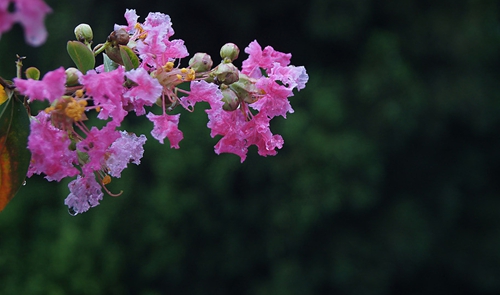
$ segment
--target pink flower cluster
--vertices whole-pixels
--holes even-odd
[[[3,32],[10,30],[14,23],[18,22],[24,27],[25,33],[25,38],[27,43],[34,46],[38,46],[45,42],[47,36],[47,32],[44,23],[45,16],[51,11],[50,7],[42,0],[0,0],[0,37]],[[14,12],[9,12],[9,6],[13,2]]]
[[[210,107],[207,112],[211,137],[222,136],[214,148],[216,153],[234,153],[244,162],[250,145],[257,145],[259,156],[275,155],[283,145],[283,137],[270,131],[270,121],[274,117],[294,112],[288,100],[293,94],[293,89],[302,90],[308,79],[305,68],[290,65],[291,54],[280,53],[269,46],[263,49],[255,40],[244,50],[249,56],[243,62],[241,71],[231,72],[232,77],[240,77],[224,84],[220,80],[221,67],[233,68],[228,59],[212,70],[210,61],[208,68],[198,68],[191,64],[185,68],[179,68],[179,60],[189,55],[182,40],[169,40],[174,33],[169,16],[161,13],[150,13],[143,23],[139,23],[135,10],[127,10],[125,14],[127,25],[115,25],[115,30],[125,30],[129,37],[127,45],[137,56],[140,62],[138,67],[127,71],[124,66],[117,64],[115,70],[105,71],[103,65],[84,74],[80,72],[77,87],[67,86],[65,69],[60,68],[48,73],[39,81],[15,78],[14,83],[18,91],[32,100],[48,100],[52,105],[32,119],[28,147],[33,155],[28,175],[43,174],[50,181],[59,181],[66,177],[76,177],[69,185],[70,193],[64,202],[76,215],[98,205],[103,196],[103,190],[112,195],[106,188],[112,177],[120,177],[128,163],[139,164],[144,152],[145,136],[118,130],[129,111],[139,116],[145,115],[153,124],[151,135],[162,144],[167,137],[172,148],[178,148],[183,135],[178,126],[180,114],[167,114],[177,106],[181,106],[191,112],[198,102],[207,102]],[[93,127],[89,129],[84,123],[90,111],[98,112],[97,118],[105,122],[102,128]],[[223,91],[230,91],[235,98],[235,106],[227,110]],[[150,107],[156,104],[161,106],[161,115],[146,111],[146,107]],[[189,90],[184,90],[176,86],[183,83],[189,84]]]

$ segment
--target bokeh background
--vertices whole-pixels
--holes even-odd
[[[48,183],[41,177],[32,177],[0,215],[0,294],[195,294],[289,295],[324,294],[500,294],[500,86],[500,5],[498,1],[344,0],[280,1],[153,1],[64,1],[46,0],[54,11],[45,21],[50,34],[45,45],[35,49],[25,45],[19,25],[0,39],[0,75],[7,78],[15,76],[15,54],[26,55],[25,66],[37,66],[43,72],[72,64],[65,51],[67,40],[74,39],[73,28],[83,21],[94,28],[95,43],[103,42],[115,23],[126,24],[123,14],[126,8],[135,8],[143,20],[150,10],[170,14],[177,38],[184,39],[190,53],[205,51],[217,60],[219,47],[227,42],[235,42],[242,49],[255,39],[280,51],[293,53],[292,64],[306,66],[310,77],[307,87],[290,99],[296,113],[272,121],[272,131],[283,135],[286,144],[276,157],[261,158],[253,147],[243,165],[236,155],[215,155],[203,107],[190,114],[182,112],[180,127],[185,136],[178,151],[156,142],[149,134],[152,124],[144,118],[130,118],[123,127],[149,137],[141,166],[132,165],[109,188],[115,192],[124,191],[118,199],[106,195],[100,206],[72,218],[63,203],[68,192],[67,183]],[[239,62],[247,56],[242,52]]]

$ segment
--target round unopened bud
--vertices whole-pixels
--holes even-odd
[[[78,78],[79,80],[78,73],[79,72],[76,68],[72,67],[69,67],[69,68],[65,70],[66,76],[66,85],[69,86],[73,86],[78,84],[79,83]]]
[[[234,83],[229,86],[237,95],[239,98],[248,103],[252,103],[256,101],[257,99],[256,94],[257,96],[258,91],[257,87],[255,85],[255,80],[243,74],[240,74],[240,77],[238,81]]]
[[[227,111],[233,111],[237,109],[239,105],[239,101],[237,96],[236,93],[229,88],[228,88],[221,90],[223,96],[222,101],[224,102],[223,109]]]
[[[224,62],[231,62],[238,58],[239,53],[240,51],[237,45],[236,45],[232,43],[225,43],[227,44],[223,45],[220,51],[220,55]]]
[[[229,85],[239,80],[239,70],[231,63],[221,63],[215,70],[213,73],[215,76],[217,83]]]
[[[213,62],[209,54],[203,53],[196,53],[189,61],[189,66],[196,72],[202,72],[210,70],[213,64]]]
[[[114,31],[108,36],[108,41],[112,43],[113,46],[122,45],[127,45],[129,41],[130,37],[128,33],[122,28],[119,29]]]
[[[88,24],[82,23],[83,24],[79,24],[74,30],[75,36],[78,41],[85,43],[91,43],[93,39],[93,33],[91,28]]]

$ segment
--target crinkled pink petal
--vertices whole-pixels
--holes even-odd
[[[95,126],[91,128],[90,132],[87,133],[85,139],[77,143],[76,148],[81,152],[88,154],[88,162],[83,165],[82,169],[85,174],[88,174],[94,171],[98,171],[102,169],[106,159],[108,149],[113,142],[120,137],[120,133],[116,130],[115,131],[115,126],[109,124],[98,130]]]
[[[163,144],[166,137],[170,140],[171,148],[179,149],[179,143],[183,138],[183,133],[178,128],[180,114],[172,115],[165,114],[161,115],[154,115],[153,113],[149,113],[145,116],[155,125],[151,133],[153,137]]]
[[[309,78],[307,73],[305,67],[301,66],[298,67],[290,65],[285,67],[275,62],[269,74],[269,78],[280,81],[289,89],[297,88],[297,90],[303,89]]]
[[[261,68],[268,72],[272,67],[275,62],[279,63],[282,66],[286,66],[290,63],[291,55],[290,53],[283,53],[275,50],[270,46],[266,46],[263,51],[259,43],[254,39],[244,51],[250,56],[242,62],[242,68],[241,72],[246,75],[250,77],[257,78],[262,77]]]
[[[268,117],[272,118],[276,116],[282,116],[286,118],[286,114],[294,112],[287,97],[294,95],[293,94],[292,90],[286,87],[275,82],[273,79],[262,77],[257,81],[256,86],[264,91],[265,95],[255,102],[249,105],[249,106],[258,111],[266,114]]]
[[[65,92],[65,88],[66,76],[64,68],[61,67],[53,71],[46,73],[41,81],[31,79],[23,80],[25,79],[14,78],[14,84],[21,94],[28,96],[32,100],[42,100],[47,99],[51,103],[55,100],[61,97]]]
[[[190,94],[181,98],[183,104],[191,108],[198,102],[208,102],[212,108],[221,108],[223,104],[222,99],[222,93],[217,85],[202,80],[200,81],[192,81],[190,85]]]
[[[157,99],[161,96],[163,88],[157,79],[152,78],[145,69],[139,68],[126,72],[125,74],[127,78],[138,84],[130,89],[124,93],[124,97],[129,99],[132,104],[137,115],[145,115],[144,105],[150,106],[155,103]]]
[[[28,140],[28,148],[32,155],[29,169],[27,174],[29,178],[34,174],[39,174],[44,173],[49,181],[60,181],[62,178],[76,176],[80,172],[73,166],[78,164],[77,152],[69,148],[71,141],[68,137],[67,132],[56,128],[51,124],[50,115],[42,111],[30,122],[30,127],[31,131]]]
[[[105,162],[111,176],[120,178],[121,172],[127,167],[128,163],[133,163],[139,165],[144,152],[143,146],[147,140],[144,135],[137,137],[135,134],[126,132],[125,130],[120,132],[121,137],[116,140],[110,147],[108,151],[109,155]]]
[[[95,105],[102,108],[99,113],[98,118],[103,120],[112,117],[115,125],[119,125],[127,113],[123,108],[123,98],[122,96],[126,89],[123,85],[125,80],[124,77],[125,72],[122,66],[112,71],[99,73],[94,70],[90,70],[84,75],[80,77],[80,81],[85,87],[87,95],[92,96]]]
[[[83,176],[78,175],[77,178],[69,183],[68,186],[70,193],[67,197],[64,202],[69,208],[70,212],[76,215],[88,211],[92,207],[99,205],[99,201],[102,200],[103,196],[102,189],[98,182],[97,182],[93,173]]]
[[[124,15],[127,22],[127,26],[119,25],[115,24],[114,29],[115,30],[117,30],[121,28],[125,29],[127,32],[131,32],[135,30],[135,26],[137,22],[139,16],[137,14],[135,9],[126,9],[126,11]]]

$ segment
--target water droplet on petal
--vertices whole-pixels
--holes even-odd
[[[68,213],[72,216],[76,216],[78,213],[71,207],[68,208]]]
[[[24,180],[22,184],[24,187],[26,184],[26,180]]]

